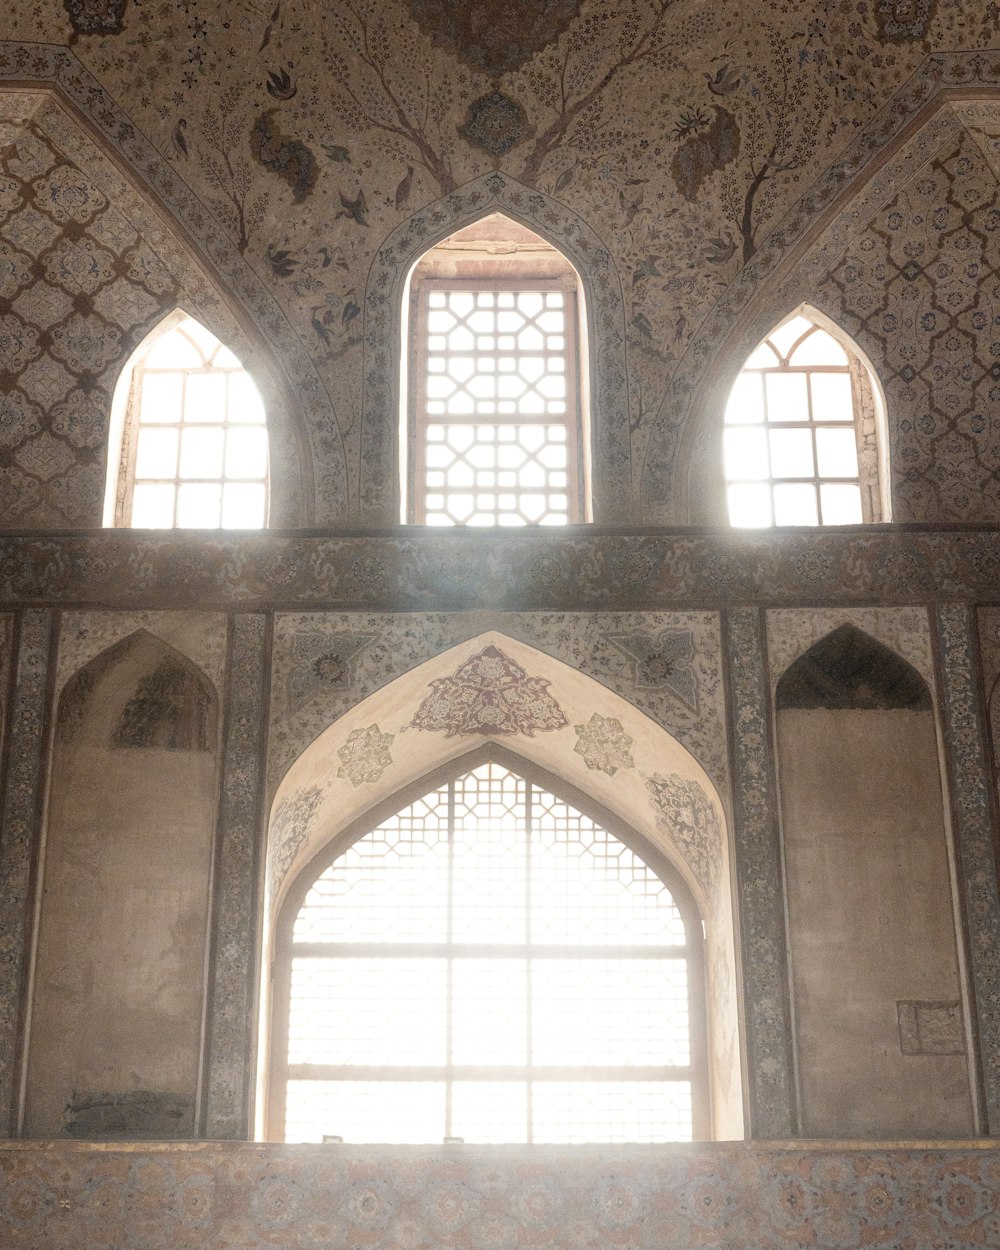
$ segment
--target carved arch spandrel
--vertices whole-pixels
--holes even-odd
[[[526,644],[493,630],[459,643],[383,686],[334,722],[299,755],[278,786],[272,806],[267,856],[264,969],[269,963],[275,917],[300,870],[327,844],[403,790],[478,747],[493,744],[560,779],[648,841],[681,874],[707,923],[710,1037],[716,1137],[742,1135],[735,938],[733,925],[728,827],[721,798],[707,773],[683,745],[629,702],[590,677]],[[490,708],[494,695],[504,699],[503,715]],[[476,692],[484,699],[477,716]]]
[[[360,508],[363,524],[391,524],[400,515],[397,442],[400,405],[398,359],[401,343],[401,315],[407,280],[414,265],[426,251],[458,230],[490,214],[501,213],[532,230],[561,251],[580,274],[587,311],[589,337],[591,434],[595,523],[620,524],[635,520],[628,408],[624,297],[610,252],[586,222],[566,206],[540,192],[527,189],[505,174],[489,173],[420,210],[393,231],[378,252],[369,273],[364,306],[364,398],[361,434],[363,479]]]
[[[7,52],[5,74],[0,80],[0,97],[33,95],[32,117],[120,212],[178,280],[178,295],[124,335],[108,394],[125,359],[149,330],[179,301],[240,358],[262,393],[269,420],[273,497],[270,524],[275,527],[303,526],[345,515],[349,506],[344,450],[331,400],[300,338],[269,290],[177,171],[141,133],[69,50],[47,45],[30,45],[31,74],[12,69],[20,44],[0,42],[0,54]],[[323,441],[322,463],[311,442]]]
[[[709,476],[718,447],[706,425],[719,416],[740,364],[770,328],[802,302],[812,299],[817,275],[827,272],[858,230],[913,177],[915,169],[939,151],[958,124],[952,107],[970,100],[996,101],[1000,87],[1000,63],[978,52],[933,53],[863,129],[840,158],[830,165],[771,230],[713,307],[690,340],[653,425],[637,471],[643,520],[650,524],[726,523]]]

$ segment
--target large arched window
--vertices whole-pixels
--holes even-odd
[[[110,466],[104,523],[142,528],[260,528],[267,522],[268,450],[264,407],[256,387],[237,357],[194,318],[177,313],[143,345],[123,373],[115,401],[120,408],[120,463]]]
[[[881,397],[875,378],[858,354],[811,316],[801,311],[774,330],[749,356],[732,389],[725,412],[724,459],[729,517],[733,526],[812,525],[852,524],[888,519],[880,482],[884,480],[884,439],[880,439]]]
[[[287,898],[279,925],[275,970],[275,1060],[270,1135],[292,1141],[417,1142],[657,1142],[707,1135],[707,1122],[701,925],[682,885],[654,851],[631,834],[617,835],[550,790],[546,778],[531,779],[494,756],[424,783],[415,797],[361,836],[355,831],[334,844]]]
[[[587,519],[584,414],[585,321],[579,277],[565,256],[539,236],[498,213],[450,235],[421,258],[410,277],[406,332],[409,339],[407,405],[402,459],[407,468],[405,520],[436,526],[464,525],[485,526],[555,525]]]

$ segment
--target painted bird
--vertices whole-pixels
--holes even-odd
[[[361,312],[360,306],[351,298],[344,308],[342,315],[342,325],[346,326],[352,322]]]
[[[577,160],[561,173],[554,185],[554,193],[557,194],[565,189],[572,181],[576,170],[579,164],[579,160]]]
[[[294,270],[300,262],[288,249],[277,249],[273,243],[269,243],[267,247],[266,252],[272,270],[276,277],[285,278],[292,276]]]
[[[741,80],[740,74],[730,63],[723,63],[717,71],[714,77],[706,72],[705,77],[710,91],[714,94],[721,96],[727,96],[739,88]]]
[[[281,100],[289,100],[297,94],[297,87],[293,84],[289,74],[284,68],[269,72],[266,90],[272,97]]]
[[[185,133],[188,124],[186,118],[179,118],[172,132],[172,142],[174,149],[182,158],[189,159],[189,148]]]
[[[369,223],[364,219],[367,212],[367,202],[362,188],[354,200],[350,200],[341,191],[340,198],[342,209],[336,213],[336,218],[348,217],[363,227],[367,227]]]
[[[724,238],[716,237],[709,240],[709,247],[705,254],[705,258],[709,263],[722,264],[728,261],[736,251],[736,243],[730,231],[726,230]]]
[[[337,163],[350,163],[351,159],[349,151],[345,146],[326,144],[320,144],[324,151],[331,160]]]
[[[324,311],[323,306],[317,306],[312,308],[311,326],[327,348],[331,346],[331,337],[328,328],[324,322],[317,314]]]
[[[407,166],[407,172],[398,185],[395,194],[395,206],[397,210],[403,209],[410,195],[414,170],[412,166]]]
[[[645,339],[652,341],[653,337],[653,328],[646,315],[633,304],[633,310],[632,323]]]

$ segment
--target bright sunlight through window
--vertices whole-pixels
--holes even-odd
[[[264,407],[256,387],[236,356],[194,319],[186,318],[156,340],[151,349],[134,367],[125,447],[122,459],[122,522],[137,528],[260,528],[266,523],[268,454]]]
[[[730,522],[735,526],[748,527],[857,524],[863,522],[854,385],[848,355],[831,334],[800,315],[780,326],[749,356],[730,394],[725,414],[724,457]]]
[[[694,1105],[703,1100],[701,1067],[692,1051],[692,1019],[700,972],[691,926],[665,883],[633,850],[569,804],[494,761],[483,764],[424,795],[351,845],[310,885],[291,933],[285,1140],[426,1143],[452,1138],[478,1143],[663,1142],[692,1138]]]

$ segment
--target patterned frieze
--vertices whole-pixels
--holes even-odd
[[[14,688],[9,717],[6,785],[0,805],[0,1137],[16,1134],[19,1096],[18,1040],[26,985],[31,898],[32,864],[39,834],[44,781],[49,671],[53,625],[52,613],[32,610],[23,615],[18,629]]]
[[[252,954],[257,944],[261,816],[262,733],[266,718],[266,656],[270,643],[268,620],[261,613],[238,614],[232,622],[228,658],[228,700],[213,916],[213,932],[206,1053],[204,1136],[211,1138],[239,1139],[248,1135],[251,1094],[256,968]]]
[[[430,532],[405,528],[366,534],[269,531],[251,536],[201,532],[195,544],[188,533],[115,531],[53,535],[9,533],[0,538],[0,597],[10,604],[121,607],[325,608],[347,610],[542,609],[641,609],[724,606],[728,603],[813,604],[1000,601],[1000,526],[877,527],[811,531],[759,532],[577,528],[560,531]]]
[[[14,1250],[44,1245],[47,1250],[78,1250],[81,1246],[178,1247],[313,1250],[318,1247],[357,1246],[386,1250],[433,1246],[611,1250],[615,1247],[655,1247],[659,1250],[786,1250],[790,1247],[845,1250],[948,1247],[957,1250],[996,1246],[1000,1215],[1000,1150],[968,1143],[922,1147],[708,1143],[662,1146],[483,1147],[287,1146],[240,1143],[122,1146],[59,1142],[0,1146],[0,1174],[6,1198],[0,1209],[0,1243]]]
[[[750,1132],[753,1137],[774,1139],[795,1136],[798,1130],[786,947],[785,904],[776,786],[771,757],[770,708],[764,623],[758,610],[747,606],[728,613],[724,623],[730,676],[730,708],[733,763],[733,834],[741,931]]]
[[[975,622],[972,612],[962,604],[944,604],[936,611],[941,665],[944,738],[949,766],[954,847],[967,939],[968,967],[974,1012],[973,1031],[978,1041],[982,1088],[982,1132],[1000,1136],[1000,966],[996,957],[1000,946],[1000,902],[986,729],[982,708]]]

